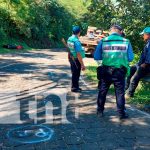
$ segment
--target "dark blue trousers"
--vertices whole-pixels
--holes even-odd
[[[97,101],[98,111],[104,111],[104,104],[105,106],[106,96],[108,91],[111,84],[114,84],[115,92],[116,97],[117,109],[120,114],[124,114],[125,112],[125,96],[124,98],[125,92],[125,81],[126,69],[124,68],[117,68],[109,67],[105,66],[107,67],[103,67],[102,76],[99,82],[99,90],[98,97]]]
[[[126,87],[127,93],[128,95],[133,96],[136,89],[141,78],[142,78],[149,73],[150,73],[150,68],[149,66],[145,68],[139,67],[141,66],[137,67],[135,64],[135,66],[131,66],[130,72],[130,76],[127,78],[126,83]]]
[[[74,89],[78,89],[79,87],[79,81],[81,70],[81,65],[78,59],[74,59],[74,62],[71,58],[69,61],[70,61],[72,76],[72,87],[70,88]]]

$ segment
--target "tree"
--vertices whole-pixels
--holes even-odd
[[[27,42],[28,45],[32,47],[44,48],[53,47],[57,47],[60,42],[61,37],[67,37],[70,35],[73,22],[75,22],[75,19],[67,10],[54,0],[6,0],[2,0],[2,2],[0,5],[0,14],[1,12],[0,19],[1,22],[0,27],[0,36],[4,37],[3,38],[3,39],[8,38],[14,39],[15,38],[21,39]]]
[[[103,29],[108,30],[112,24],[119,24],[124,28],[126,35],[126,37],[130,39],[132,43],[133,47],[136,52],[140,52],[138,51],[139,49],[141,50],[143,46],[143,43],[139,34],[146,26],[149,26],[150,18],[150,16],[148,15],[150,12],[150,5],[149,0],[116,0],[116,2],[113,1],[115,0],[93,0],[92,2],[91,0],[91,5],[89,6],[88,11],[85,15],[83,21],[88,23],[89,25],[96,26]]]

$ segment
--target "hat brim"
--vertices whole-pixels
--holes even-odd
[[[145,32],[141,32],[140,35],[143,35],[144,33]]]
[[[141,32],[140,35],[146,34],[150,34],[150,32]]]

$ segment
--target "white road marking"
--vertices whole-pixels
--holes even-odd
[[[132,107],[129,105],[127,105],[129,110],[134,111],[136,111],[143,115],[144,115],[148,118],[150,118],[150,114],[147,113],[136,108]]]
[[[1,67],[0,68],[1,69],[11,66],[15,64],[19,64],[21,63],[16,63],[18,62],[14,63]]]

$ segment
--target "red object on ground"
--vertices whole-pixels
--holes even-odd
[[[16,47],[18,50],[23,49],[23,46],[19,45]]]

